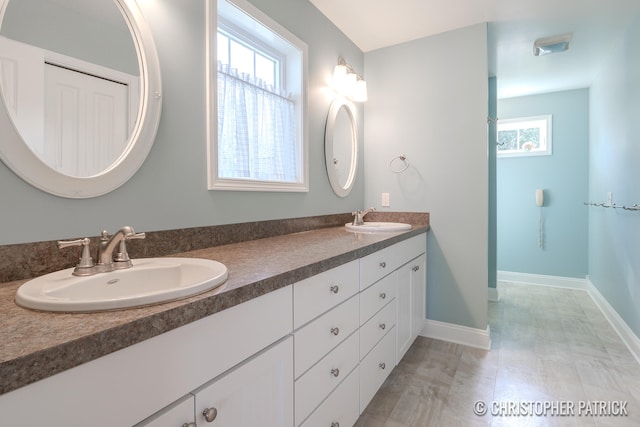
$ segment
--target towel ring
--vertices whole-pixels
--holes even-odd
[[[395,173],[399,173],[403,172],[408,169],[410,165],[409,162],[404,154],[400,154],[400,155],[395,157],[390,161],[389,166],[391,172]],[[403,163],[403,164],[404,165],[399,168],[394,169],[393,165],[395,161],[399,161]]]

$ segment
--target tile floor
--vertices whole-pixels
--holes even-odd
[[[625,346],[587,293],[583,291],[499,282],[500,302],[489,302],[489,320],[492,342],[491,352],[460,345],[419,337],[373,399],[357,422],[356,427],[434,426],[438,427],[499,426],[640,426],[640,366]],[[626,409],[627,416],[593,416],[588,413],[589,409],[596,413],[602,404],[593,401],[627,406],[611,406],[611,410],[622,412]],[[528,405],[531,401],[533,415],[507,415],[510,403]],[[478,401],[487,402],[488,414],[481,416],[474,415],[474,404]],[[545,411],[544,404],[556,404],[555,416],[549,408],[546,415],[534,415]],[[490,415],[496,408],[493,404],[506,406],[502,415]]]

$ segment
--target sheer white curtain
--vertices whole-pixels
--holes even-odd
[[[236,70],[218,62],[218,174],[220,178],[233,178],[272,181],[299,182],[301,177],[297,160],[300,155],[297,151],[296,136],[295,107],[293,101],[274,91],[272,87],[244,73],[239,74]]]

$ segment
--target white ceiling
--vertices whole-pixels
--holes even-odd
[[[624,31],[640,12],[640,0],[402,0],[386,1],[364,0],[309,0],[362,50],[366,52],[488,21],[489,76],[497,76],[498,94],[500,98],[564,90],[589,86],[607,54],[620,40]],[[538,38],[558,35],[572,32],[573,38],[568,52],[540,57],[533,56],[533,42]]]

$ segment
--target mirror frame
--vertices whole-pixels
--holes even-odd
[[[19,133],[9,113],[0,86],[0,158],[14,173],[33,186],[53,195],[69,198],[89,198],[99,196],[117,189],[133,176],[145,160],[155,140],[161,112],[161,78],[159,62],[152,34],[135,0],[108,0],[114,2],[121,11],[130,30],[137,53],[140,70],[141,82],[140,86],[141,100],[134,129],[129,139],[126,149],[113,164],[99,174],[87,177],[75,177],[64,174],[52,168],[40,159],[29,147]],[[0,0],[0,27],[4,16],[7,4],[12,0]]]
[[[350,193],[355,181],[358,164],[358,134],[355,110],[352,104],[344,97],[341,96],[334,99],[331,104],[329,109],[325,131],[325,157],[327,174],[332,188],[335,194],[340,197],[345,197]],[[344,109],[350,122],[351,138],[351,160],[348,177],[344,187],[340,183],[334,167],[334,153],[335,123],[339,113]]]

